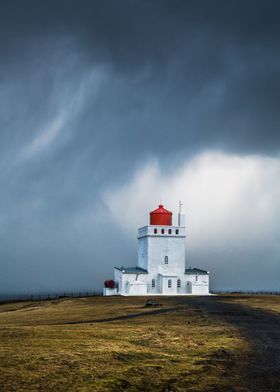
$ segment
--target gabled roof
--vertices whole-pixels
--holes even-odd
[[[208,271],[196,268],[192,268],[190,267],[186,269],[185,270],[185,274],[203,275],[208,274],[210,273]]]
[[[113,267],[118,270],[119,270],[124,273],[131,274],[146,274],[149,272],[146,270],[141,268],[136,266],[137,267],[125,267],[121,266],[123,267]]]

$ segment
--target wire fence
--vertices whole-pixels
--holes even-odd
[[[28,294],[0,295],[0,304],[15,302],[26,301],[39,301],[56,300],[70,298],[80,298],[89,297],[102,296],[102,291],[90,291],[82,292],[84,291],[76,292],[72,292],[50,293],[42,293],[38,294],[36,293]],[[280,291],[257,291],[235,290],[211,290],[211,294],[222,295],[280,295]]]
[[[228,294],[235,295],[233,294],[240,295],[280,295],[280,291],[259,291],[241,290],[225,290],[219,291],[215,290],[211,290],[211,293],[216,294],[223,295]]]
[[[88,297],[101,296],[103,292],[99,291],[90,291],[84,292],[80,291],[82,292],[73,292],[51,293],[44,293],[36,294],[38,293],[33,294],[7,295],[0,295],[0,304],[6,303],[9,302],[32,301],[38,301],[57,300],[65,298],[77,298]]]

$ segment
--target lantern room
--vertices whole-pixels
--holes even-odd
[[[168,226],[172,226],[172,212],[171,212],[164,208],[164,207],[161,203],[158,208],[150,213],[150,225]]]

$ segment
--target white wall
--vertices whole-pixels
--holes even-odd
[[[187,293],[195,295],[201,295],[208,294],[209,292],[209,275],[190,275],[186,274],[186,279],[189,284],[188,283],[186,287],[187,289]]]
[[[209,290],[207,285],[197,285],[193,283],[192,286],[192,290],[191,294],[196,295],[205,295],[209,293]]]
[[[117,295],[118,293],[117,288],[108,288],[104,287],[103,290],[103,296],[110,296]]]
[[[185,270],[185,243],[183,237],[179,237],[161,236],[162,237],[156,236],[158,237],[148,237],[148,269],[150,273],[177,274],[183,274]],[[169,257],[168,258],[168,264],[165,264],[165,256]]]
[[[162,285],[162,294],[167,295],[172,295],[177,294],[177,277],[162,277],[161,275]],[[171,282],[171,287],[168,287],[168,283],[169,279]]]
[[[209,275],[207,274],[196,274],[198,275],[192,274],[185,274],[187,281],[191,281],[193,283],[201,284],[205,284],[209,285]]]
[[[185,214],[181,213],[179,213],[178,216],[178,226],[186,227],[185,226]]]
[[[117,284],[119,294],[120,293],[124,292],[123,291],[122,282],[122,274],[120,270],[119,272],[119,270],[115,268],[114,271],[114,280]]]
[[[138,282],[142,282],[144,286],[133,289],[137,274],[127,274],[115,269],[115,273],[114,277],[119,287],[119,293],[126,295],[134,295],[157,294],[172,295],[177,294],[184,294],[205,295],[209,293],[209,275],[199,275],[179,274],[176,276],[163,276],[157,273],[139,274],[137,277]],[[181,288],[177,288],[177,279],[181,279]],[[172,287],[168,288],[168,279],[171,279],[172,283]],[[155,279],[155,288],[152,288],[152,279]]]
[[[123,273],[119,270],[115,269],[114,278],[117,283],[118,283],[119,289],[119,293],[122,294],[129,294],[130,288],[132,284],[134,284],[136,277],[139,282],[143,282],[145,285],[145,294],[147,291],[147,284],[149,280],[148,274],[138,274],[131,274]],[[142,291],[143,293],[143,289],[141,289]]]
[[[131,282],[127,281],[126,286],[126,293],[130,295],[146,295],[147,293],[147,283],[146,283],[142,281],[135,281],[135,280]]]
[[[148,237],[144,236],[146,237],[139,238],[138,241],[138,267],[142,268],[146,270],[148,269]]]
[[[162,273],[183,274],[185,270],[185,228],[177,226],[146,226],[138,230],[138,266],[148,270],[151,275]],[[168,264],[165,264],[165,256],[168,256]],[[172,234],[168,234],[168,229],[171,229]],[[154,229],[157,229],[157,234],[154,233]],[[177,229],[180,234],[175,234]],[[165,233],[161,234],[162,228]]]

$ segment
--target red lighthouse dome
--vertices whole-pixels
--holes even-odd
[[[171,212],[164,208],[164,207],[161,203],[158,208],[150,213],[150,225],[166,225],[171,226],[172,224],[172,212]]]

